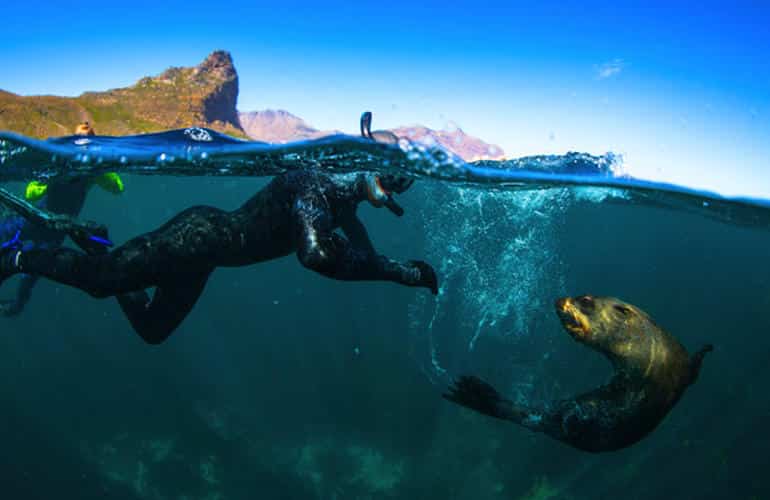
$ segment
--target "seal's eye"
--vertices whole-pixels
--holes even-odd
[[[592,297],[588,296],[583,296],[578,299],[578,301],[579,305],[586,308],[593,308],[594,304],[594,301]]]
[[[624,316],[628,316],[631,312],[630,308],[627,307],[622,305],[616,305],[615,304],[614,309],[619,312]]]

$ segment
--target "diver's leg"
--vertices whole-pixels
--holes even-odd
[[[210,273],[205,273],[191,279],[187,278],[171,285],[163,285],[155,289],[152,301],[144,290],[118,295],[117,299],[123,311],[136,332],[149,344],[161,344],[179,326],[193,308],[204,288]]]
[[[21,280],[18,286],[15,299],[0,301],[0,315],[7,317],[15,316],[21,313],[31,297],[32,290],[38,280],[38,276],[28,275],[24,275]]]
[[[173,281],[181,275],[206,273],[210,272],[218,250],[222,245],[221,222],[225,212],[211,207],[193,207],[180,213],[157,230],[133,239],[109,253],[92,255],[66,248],[49,249],[35,249],[27,251],[5,250],[0,257],[0,280],[19,272],[42,276],[60,283],[78,288],[96,297],[104,297],[137,291]]]
[[[67,248],[44,250],[37,249],[19,253],[12,257],[17,271],[44,277],[65,285],[73,286],[99,298],[142,289],[155,285],[153,273],[154,264],[149,256],[136,253],[133,259],[128,251],[133,245],[108,254],[92,256]]]
[[[433,294],[437,294],[437,280],[434,270],[427,263],[420,261],[398,262],[381,255],[355,248],[348,240],[335,233],[309,225],[305,227],[299,241],[297,254],[302,265],[323,275],[334,279],[348,281],[389,281],[409,286],[429,288]]]

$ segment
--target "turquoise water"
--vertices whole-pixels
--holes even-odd
[[[0,475],[6,498],[244,499],[249,498],[371,499],[380,498],[471,499],[565,498],[768,498],[770,483],[764,477],[770,418],[765,367],[770,351],[770,281],[768,207],[764,200],[734,200],[682,187],[624,178],[619,157],[576,154],[468,164],[439,151],[407,144],[392,148],[344,136],[282,146],[239,142],[207,131],[212,141],[191,139],[191,132],[175,131],[150,137],[38,140],[0,134],[0,179],[18,193],[24,180],[117,170],[125,173],[126,192],[119,198],[94,189],[82,216],[108,225],[116,244],[155,227],[183,208],[203,202],[232,210],[276,173],[306,165],[341,173],[361,169],[396,171],[420,179],[399,199],[407,214],[402,218],[364,206],[361,214],[379,251],[399,259],[422,258],[436,267],[441,283],[439,297],[383,283],[336,283],[302,269],[293,257],[246,268],[216,271],[196,309],[165,345],[145,346],[127,324],[114,300],[96,300],[76,290],[43,281],[22,317],[0,321],[0,395],[4,404],[0,432],[6,447]],[[552,311],[554,298],[583,293],[618,296],[644,309],[691,350],[709,341],[717,350],[706,360],[699,380],[654,433],[635,446],[616,453],[590,456],[511,424],[491,420],[446,403],[440,396],[451,376],[471,372],[492,381],[511,398],[538,402],[563,397],[602,383],[611,372],[605,360],[568,339]],[[15,283],[8,282],[1,291],[10,294]]]

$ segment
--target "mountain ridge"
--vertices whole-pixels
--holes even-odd
[[[90,121],[98,133],[106,135],[121,135],[152,132],[191,126],[205,126],[221,132],[240,137],[247,137],[240,126],[236,109],[238,90],[238,77],[230,53],[219,50],[211,53],[199,65],[192,67],[170,67],[158,76],[147,76],[140,79],[134,85],[102,91],[87,91],[76,97],[64,97],[49,95],[23,96],[0,89],[0,129],[6,129],[34,137],[70,135],[78,122]]]
[[[274,143],[313,139],[342,132],[336,130],[326,131],[315,128],[296,115],[284,110],[274,109],[239,113],[237,106],[239,79],[231,54],[221,49],[208,55],[199,65],[188,67],[170,67],[156,76],[144,76],[131,86],[98,91],[87,91],[76,97],[64,97],[52,95],[22,96],[0,88],[0,128],[39,138],[70,135],[78,123],[88,120],[99,134],[116,136],[154,132],[196,126],[204,126],[232,136]],[[391,130],[398,135],[428,145],[439,145],[468,161],[480,159],[499,159],[504,156],[501,148],[469,135],[459,128],[448,130],[435,130],[419,125],[398,127]]]
[[[243,112],[239,113],[242,128],[249,137],[256,140],[274,143],[284,143],[293,141],[313,139],[342,132],[336,130],[332,131],[324,131],[314,128],[301,118],[285,110],[266,109],[258,111]],[[450,130],[436,130],[420,125],[412,125],[388,129],[400,137],[404,137],[412,141],[428,145],[439,145],[467,161],[484,160],[498,160],[504,158],[504,152],[502,148],[465,133],[460,127],[454,127]]]

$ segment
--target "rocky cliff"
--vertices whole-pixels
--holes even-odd
[[[142,78],[133,86],[98,92],[87,92],[75,98],[52,96],[20,96],[0,89],[0,128],[40,138],[72,134],[76,125],[83,121],[90,121],[97,133],[105,135],[123,135],[151,132],[195,126],[206,126],[233,136],[275,143],[317,138],[339,132],[316,129],[297,116],[282,110],[268,110],[238,113],[237,108],[239,81],[230,53],[223,51],[214,51],[200,64],[193,67],[172,67],[157,76]],[[503,158],[502,149],[467,134],[459,128],[437,131],[421,126],[393,128],[397,135],[428,144],[438,144],[467,160]]]
[[[71,134],[76,124],[82,121],[89,121],[100,135],[121,135],[150,132],[193,126],[206,126],[234,136],[246,137],[239,123],[236,107],[238,92],[238,77],[230,54],[223,51],[215,51],[196,67],[171,67],[158,76],[142,78],[133,86],[100,92],[87,92],[75,98],[51,96],[21,96],[0,90],[0,128],[36,137],[58,136]]]

